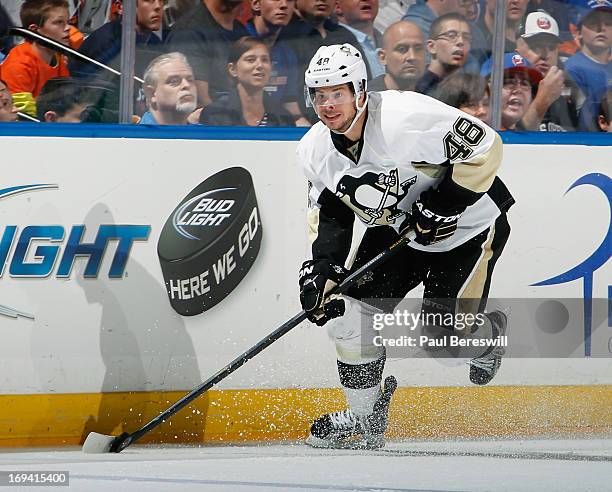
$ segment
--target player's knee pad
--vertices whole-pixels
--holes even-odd
[[[373,361],[379,359],[384,353],[384,347],[377,346],[373,343],[374,333],[372,319],[374,313],[379,311],[364,303],[349,297],[344,297],[346,308],[344,316],[331,323],[328,328],[328,334],[335,343],[338,357],[338,359],[350,363]]]

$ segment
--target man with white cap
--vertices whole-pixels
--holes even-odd
[[[545,131],[576,131],[578,126],[577,105],[582,99],[580,90],[563,69],[563,65],[559,57],[559,46],[561,42],[558,25],[555,19],[545,11],[537,11],[529,14],[526,19],[524,32],[517,44],[520,53],[542,74],[543,78],[538,87],[538,91],[528,111],[523,118],[523,123],[527,129]]]

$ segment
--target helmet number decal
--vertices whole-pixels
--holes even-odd
[[[323,65],[329,63],[330,59],[331,58],[325,57],[326,58],[321,57],[323,58],[319,58],[316,63],[318,65]]]
[[[466,160],[473,152],[472,148],[480,143],[486,134],[484,128],[472,121],[464,117],[459,117],[455,122],[453,126],[453,132],[448,132],[443,139],[445,155],[450,161],[459,160]]]

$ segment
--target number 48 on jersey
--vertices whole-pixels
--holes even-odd
[[[474,122],[464,117],[460,117],[455,122],[453,126],[453,132],[448,132],[444,138],[445,155],[450,161],[461,160],[466,160],[473,152],[473,148],[481,142],[486,133],[484,129]]]

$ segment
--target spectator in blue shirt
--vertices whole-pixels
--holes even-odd
[[[608,89],[612,88],[612,62],[610,61],[612,41],[612,2],[607,0],[597,3],[593,3],[586,0],[573,0],[573,3],[578,4],[578,37],[581,47],[580,51],[566,61],[566,69],[585,95],[585,100],[580,111],[580,129],[586,131],[599,131],[596,121],[599,103]]]
[[[378,58],[378,51],[382,46],[382,35],[374,26],[374,20],[378,14],[379,6],[379,0],[337,0],[337,4],[336,12],[341,25],[347,29],[354,35],[360,46],[361,52],[365,55],[370,72],[369,75],[371,79],[375,78],[386,73]]]
[[[189,117],[196,109],[197,95],[193,71],[186,58],[183,54],[175,52],[156,57],[147,68],[144,75],[144,87],[148,109],[141,119],[140,124],[185,125],[190,123]]]

